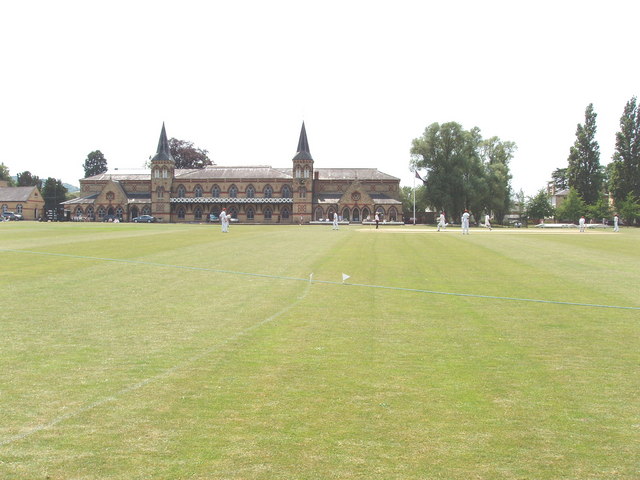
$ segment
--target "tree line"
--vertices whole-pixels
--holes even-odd
[[[416,192],[416,202],[422,210],[427,206],[457,217],[466,208],[478,219],[489,212],[499,223],[515,206],[520,212],[524,220],[554,217],[561,221],[575,221],[583,215],[598,220],[611,217],[615,210],[629,225],[640,219],[640,112],[635,95],[627,102],[620,120],[620,128],[615,137],[615,150],[610,163],[604,167],[600,164],[600,147],[595,139],[597,115],[591,103],[585,109],[585,122],[577,125],[575,143],[570,147],[566,167],[553,170],[551,177],[556,190],[569,190],[565,200],[556,210],[551,204],[549,191],[545,188],[526,200],[522,191],[516,194],[512,191],[509,164],[517,148],[515,143],[495,137],[483,139],[477,126],[467,131],[457,122],[435,123],[428,126],[422,136],[412,141],[410,167],[423,184]],[[410,212],[410,188],[404,188],[403,193],[405,216]],[[613,198],[614,208],[610,205],[609,197]]]

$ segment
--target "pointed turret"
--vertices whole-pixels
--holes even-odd
[[[171,154],[165,128],[164,121],[163,123],[159,141],[156,155],[152,158],[151,162],[158,161],[168,161],[175,162]]]
[[[301,131],[296,155],[292,160],[309,160],[314,161],[310,153],[309,146],[307,138],[305,126],[304,122],[303,122]]]

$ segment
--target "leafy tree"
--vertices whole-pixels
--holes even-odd
[[[551,204],[549,195],[545,189],[541,189],[534,197],[529,197],[526,203],[525,210],[525,214],[528,219],[541,219],[553,217],[555,212],[553,207]]]
[[[551,176],[556,190],[564,190],[569,188],[568,178],[567,173],[568,168],[558,168],[553,171]]]
[[[425,187],[425,202],[438,210],[445,210],[448,216],[457,216],[466,208],[478,215],[486,209],[505,210],[508,205],[510,195],[508,163],[515,148],[513,142],[502,142],[496,137],[483,141],[478,127],[466,131],[456,121],[442,124],[434,123],[427,127],[421,137],[413,140],[411,151],[411,170],[426,170]]]
[[[626,224],[630,225],[634,224],[636,220],[640,219],[640,203],[637,198],[630,191],[626,198],[622,201],[617,204],[619,214]]]
[[[207,150],[196,148],[192,142],[171,138],[169,141],[170,152],[174,159],[176,168],[187,169],[201,169],[208,165],[212,165],[214,163],[209,159]]]
[[[0,163],[0,180],[3,181],[7,181],[9,186],[13,186],[14,184],[13,178],[11,176],[8,168],[4,163]]]
[[[486,176],[486,181],[488,189],[485,204],[485,210],[489,212],[493,212],[496,219],[500,222],[508,212],[512,202],[511,201],[512,192],[510,182],[512,177],[509,170],[509,163],[512,158],[514,153],[517,148],[514,142],[506,141],[502,141],[495,136],[481,142],[481,156],[484,162]]]
[[[625,106],[623,114],[620,119],[620,131],[616,133],[616,143],[612,161],[608,166],[609,189],[617,204],[626,199],[630,192],[635,198],[640,197],[640,115],[635,95]]]
[[[87,158],[84,163],[83,166],[85,173],[85,178],[107,172],[107,161],[104,156],[100,150],[96,150],[88,154]]]
[[[603,176],[599,158],[600,154],[598,142],[595,140],[596,126],[596,119],[597,115],[594,111],[593,104],[589,104],[586,109],[585,114],[585,125],[578,124],[576,132],[576,140],[570,151],[568,162],[567,174],[569,187],[575,188],[584,201],[588,204],[596,203],[601,189]]]
[[[560,221],[567,222],[575,222],[586,213],[586,207],[584,202],[575,188],[570,188],[566,198],[556,209],[556,216]]]
[[[61,180],[50,177],[48,177],[44,182],[41,193],[42,197],[45,202],[45,209],[54,209],[62,202],[66,200],[67,189],[62,184]]]
[[[601,196],[596,203],[592,205],[587,207],[587,212],[589,217],[597,220],[610,218],[612,216],[612,212],[607,198]]]
[[[37,176],[32,175],[30,171],[26,171],[17,174],[17,186],[36,186],[40,191],[42,188],[42,180]]]
[[[414,189],[411,187],[405,186],[400,189],[400,198],[402,202],[403,217],[407,219],[414,217]],[[422,213],[424,212],[427,205],[425,198],[425,190],[424,186],[418,186],[415,190],[415,207],[416,217],[420,218]]]

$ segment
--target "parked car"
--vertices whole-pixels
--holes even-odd
[[[14,221],[23,220],[23,216],[20,214],[16,214],[13,212],[2,212],[2,220]]]
[[[156,221],[155,217],[154,217],[150,215],[141,215],[137,217],[135,217],[131,220],[135,223],[151,223]]]

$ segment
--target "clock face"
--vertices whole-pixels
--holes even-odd
[[[361,196],[359,192],[353,192],[351,196],[352,200],[356,201],[360,200]]]

